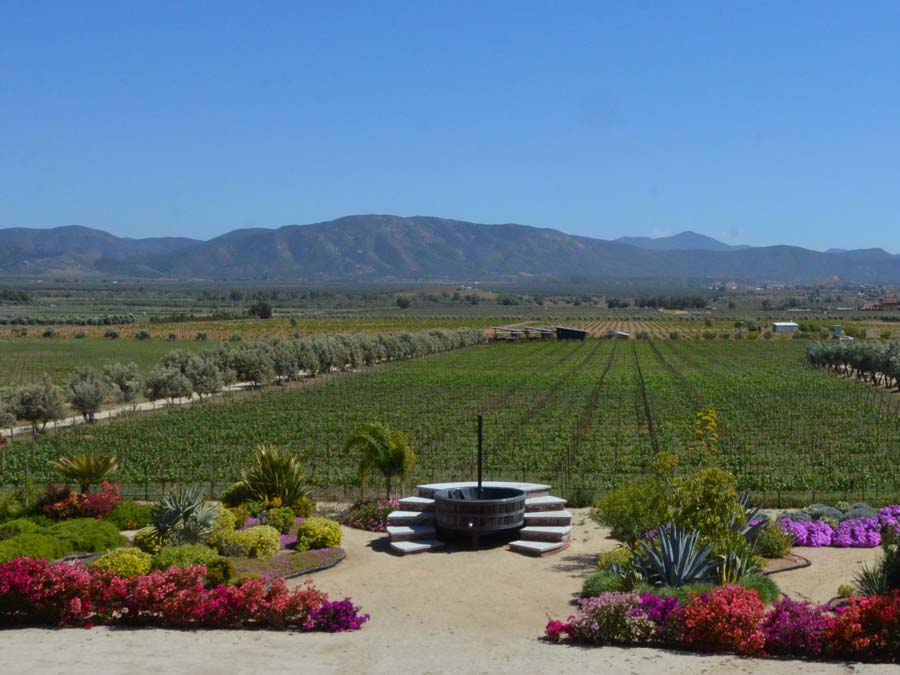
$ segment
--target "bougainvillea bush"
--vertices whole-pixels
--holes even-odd
[[[220,585],[210,588],[204,587],[205,567],[175,568],[127,578],[118,576],[113,572],[78,564],[52,563],[42,560],[20,558],[0,565],[0,625],[17,624],[55,624],[61,626],[89,626],[95,624],[122,624],[193,628],[231,628],[252,627],[337,632],[359,629],[369,618],[347,599],[334,602],[310,583],[289,590],[282,579],[269,584],[261,579],[247,579],[236,585]]]
[[[344,518],[343,522],[353,528],[374,532],[384,532],[386,528],[388,515],[399,508],[399,500],[382,498],[361,502],[353,505]]]
[[[602,645],[611,644],[664,646],[702,651],[731,652],[748,655],[772,655],[811,658],[840,658],[875,661],[900,661],[900,590],[884,596],[853,596],[844,607],[834,607],[784,599],[774,602],[767,610],[755,591],[736,586],[721,586],[707,593],[692,594],[684,603],[673,597],[660,598],[650,593],[612,592],[579,601],[578,611],[566,621],[550,620],[545,630],[545,638],[557,642],[564,640],[579,644]]]

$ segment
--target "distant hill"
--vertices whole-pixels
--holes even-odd
[[[888,282],[900,282],[900,258],[879,249],[825,253],[791,246],[732,247],[705,236],[689,232],[662,239],[664,249],[648,249],[646,237],[611,241],[568,235],[557,230],[511,224],[489,225],[430,217],[401,217],[389,215],[354,215],[323,223],[287,226],[276,229],[239,229],[205,242],[182,238],[126,239],[88,228],[66,227],[49,230],[0,229],[0,278],[81,278],[116,277],[230,281],[249,280],[298,281],[360,280],[463,280],[507,278],[645,278],[650,277],[766,280],[779,281],[818,281],[833,278]]]
[[[689,250],[706,251],[729,251],[747,249],[747,246],[726,244],[708,236],[691,231],[684,231],[678,234],[670,236],[653,238],[649,237],[621,237],[615,240],[618,243],[628,244],[645,250],[662,251],[685,251]]]

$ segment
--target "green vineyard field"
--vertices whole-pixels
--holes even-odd
[[[466,479],[475,477],[476,415],[484,414],[487,478],[546,481],[582,502],[645,471],[656,450],[683,451],[692,433],[697,411],[713,406],[719,414],[719,464],[735,473],[742,487],[765,494],[800,493],[814,499],[826,493],[879,499],[900,495],[900,418],[896,396],[804,366],[805,341],[738,342],[591,340],[580,343],[491,344],[375,369],[371,372],[330,376],[318,384],[232,395],[221,402],[141,416],[130,420],[47,433],[34,444],[20,440],[0,451],[0,484],[52,481],[47,459],[79,452],[110,453],[120,458],[119,479],[133,495],[155,494],[172,482],[208,483],[214,490],[235,479],[259,442],[277,443],[297,450],[305,460],[319,495],[357,495],[356,458],[343,451],[343,439],[363,422],[376,419],[406,432],[419,458],[411,481]]]

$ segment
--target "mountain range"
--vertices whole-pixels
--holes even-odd
[[[233,281],[248,280],[301,281],[448,280],[457,281],[516,277],[649,278],[734,279],[792,282],[827,280],[833,278],[870,282],[900,282],[900,258],[881,249],[815,251],[793,246],[735,247],[691,231],[664,238],[626,237],[613,241],[570,235],[554,229],[510,224],[488,225],[424,216],[358,215],[310,225],[291,225],[275,229],[239,229],[206,241],[184,238],[123,239],[100,230],[77,226],[42,229],[16,228],[0,229],[0,277],[8,279],[65,278],[116,278]]]

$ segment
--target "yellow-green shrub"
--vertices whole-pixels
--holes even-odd
[[[152,555],[134,547],[114,549],[105,554],[95,561],[93,566],[100,569],[110,571],[121,577],[130,577],[148,574],[151,569]]]
[[[173,567],[180,568],[194,567],[200,565],[207,565],[219,558],[217,551],[201,544],[183,544],[183,545],[163,547],[157,554],[152,557],[152,565],[153,569],[165,570]]]
[[[598,568],[602,571],[610,570],[615,565],[625,568],[631,563],[633,556],[632,550],[628,547],[620,546],[612,550],[601,553],[598,560]]]
[[[166,543],[164,539],[153,525],[139,529],[135,533],[133,539],[134,546],[144,552],[152,555],[157,553]]]
[[[299,527],[296,549],[300,551],[337,547],[341,544],[342,532],[339,523],[325,518],[311,518],[304,521]]]
[[[221,507],[213,525],[211,532],[206,541],[208,545],[221,551],[225,544],[227,536],[236,529],[237,522],[234,514],[231,510]]]
[[[242,530],[236,530],[226,534],[223,551],[227,555],[264,559],[273,558],[280,548],[281,543],[280,532],[271,526],[261,525]]]
[[[316,503],[312,498],[308,497],[303,497],[295,501],[291,506],[295,516],[305,518],[311,517],[316,511]]]

